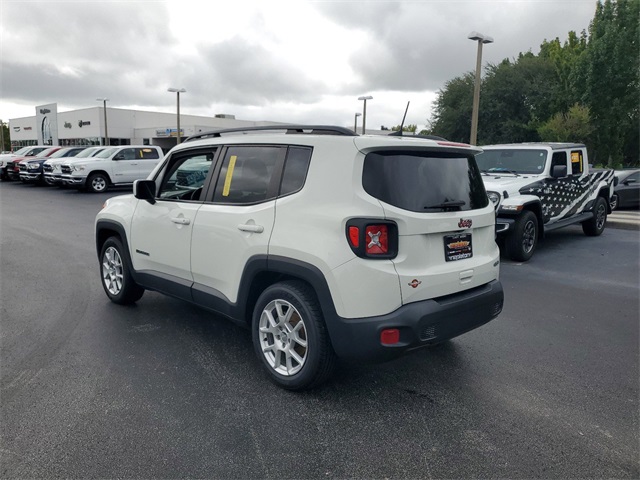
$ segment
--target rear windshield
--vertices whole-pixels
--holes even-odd
[[[365,157],[363,173],[363,187],[367,193],[384,202],[406,210],[417,212],[460,211],[483,208],[488,205],[488,199],[481,176],[473,156],[435,152],[385,152],[370,153]]]

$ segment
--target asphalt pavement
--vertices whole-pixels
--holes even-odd
[[[502,260],[501,277],[505,291],[505,310],[495,321],[435,348],[421,350],[392,362],[375,365],[342,363],[332,380],[317,390],[299,394],[284,391],[268,382],[253,351],[248,331],[187,303],[148,291],[135,306],[123,307],[109,302],[102,289],[93,235],[93,221],[104,200],[118,192],[97,195],[0,182],[0,478],[222,478],[226,479],[315,478],[640,478],[639,405],[640,234],[633,230],[608,227],[600,237],[586,237],[577,226],[551,232],[528,263]]]

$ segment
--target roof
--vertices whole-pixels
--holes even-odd
[[[484,145],[480,147],[484,149],[489,148],[525,148],[538,147],[549,148],[553,150],[567,149],[572,148],[586,148],[584,144],[580,143],[547,142],[528,142],[526,143],[518,143],[502,144]]]

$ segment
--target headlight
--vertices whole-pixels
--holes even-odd
[[[496,192],[489,191],[491,192],[487,192],[488,197],[494,206],[496,209],[500,201],[500,195]]]
[[[28,164],[27,165],[27,169],[30,170],[36,170],[38,169],[40,165],[38,164],[34,164],[30,163]]]
[[[84,165],[71,165],[70,168],[72,172],[75,171],[79,172],[84,171],[86,166]]]

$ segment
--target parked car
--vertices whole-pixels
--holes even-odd
[[[105,192],[110,186],[121,186],[132,185],[135,180],[146,178],[160,161],[164,157],[161,148],[157,146],[130,145],[126,146],[109,147],[89,159],[78,159],[63,163],[61,167],[63,183],[95,193]]]
[[[532,143],[492,145],[482,146],[483,152],[475,156],[488,194],[496,209],[496,224],[499,240],[504,242],[506,256],[515,261],[527,261],[532,257],[539,241],[546,232],[574,224],[581,224],[584,233],[589,236],[599,236],[605,228],[610,198],[613,192],[614,172],[610,169],[590,171],[585,144],[537,142]]]
[[[101,282],[108,298],[121,305],[138,301],[147,288],[189,301],[246,325],[252,333],[255,351],[269,378],[284,389],[299,390],[310,388],[328,379],[337,357],[374,361],[390,360],[415,349],[443,342],[489,322],[503,310],[503,292],[499,277],[499,250],[495,241],[495,212],[485,190],[474,156],[481,149],[464,144],[396,136],[357,135],[342,127],[294,125],[254,127],[197,134],[174,148],[147,179],[134,182],[133,194],[109,198],[96,218],[95,236]]]
[[[68,159],[69,157],[73,157],[86,148],[82,146],[77,147],[65,147],[61,148],[46,158],[36,158],[29,160],[24,160],[19,163],[20,173],[20,180],[26,183],[34,183],[45,184],[44,165],[45,163],[56,159]]]
[[[20,180],[20,166],[21,162],[28,161],[36,159],[45,159],[60,149],[62,147],[56,146],[52,147],[47,147],[39,152],[34,156],[17,157],[11,160],[7,163],[7,174],[10,180]]]
[[[51,158],[43,163],[43,171],[46,183],[50,185],[54,185],[63,186],[61,167],[63,163],[68,162],[69,158]],[[90,158],[106,148],[106,146],[95,146],[93,147],[85,147],[79,152],[72,157],[75,159],[86,158]]]
[[[33,156],[50,147],[42,146],[28,146],[20,149],[13,153],[0,155],[0,180],[4,181],[11,180],[8,174],[9,166],[9,162],[11,165],[11,169],[13,169],[13,164],[14,160]]]
[[[615,172],[618,182],[614,189],[614,193],[610,200],[611,210],[615,210],[621,208],[636,208],[640,207],[640,169],[626,169],[624,170],[619,170]]]

